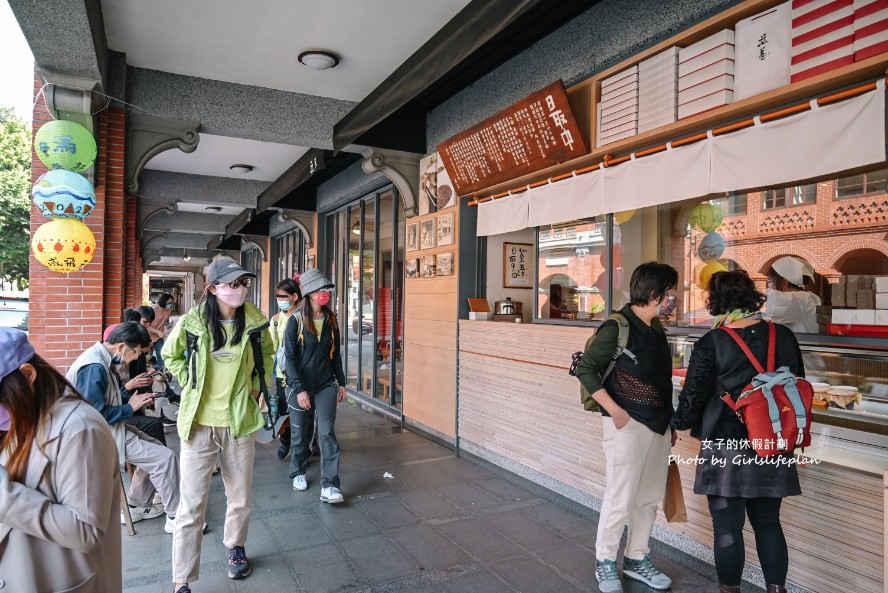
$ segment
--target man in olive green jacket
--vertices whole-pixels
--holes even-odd
[[[252,572],[245,550],[252,505],[252,488],[256,433],[264,424],[259,402],[260,382],[257,367],[263,367],[265,387],[272,384],[274,349],[267,318],[251,303],[245,302],[248,289],[256,277],[231,259],[222,257],[210,264],[205,274],[207,285],[204,300],[182,317],[165,342],[162,353],[168,369],[175,375],[183,388],[178,416],[178,432],[181,439],[180,469],[183,477],[180,490],[180,503],[173,531],[173,580],[177,593],[192,593],[188,584],[198,579],[203,528],[212,473],[218,455],[226,492],[227,504],[223,542],[229,550],[229,578],[246,578]],[[261,351],[262,361],[254,360],[254,347]]]

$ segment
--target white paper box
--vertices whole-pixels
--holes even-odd
[[[643,61],[638,64],[639,74],[642,75],[646,72],[660,67],[663,63],[674,63],[678,61],[679,51],[679,47],[673,46]]]
[[[614,127],[610,123],[630,116],[634,116],[637,118],[639,111],[638,106],[632,106],[625,109],[606,115],[602,115],[601,123],[602,129],[606,129],[609,127]]]
[[[735,50],[733,45],[721,45],[705,53],[688,60],[679,63],[679,78],[683,77],[707,66],[729,60],[735,60]]]
[[[632,92],[637,92],[638,88],[638,80],[634,80],[622,85],[613,87],[607,91],[602,93],[601,100],[602,102],[611,101],[618,97],[622,97]]]
[[[733,98],[733,92],[728,90],[724,90],[682,105],[678,106],[678,116],[680,120],[690,116],[723,106],[732,102]]]
[[[629,90],[622,94],[613,96],[606,99],[602,98],[600,102],[602,109],[605,114],[613,113],[631,105],[637,104],[638,96],[638,91],[637,87]]]
[[[638,130],[639,132],[647,131],[654,128],[673,123],[677,120],[677,108],[670,113],[665,114],[638,120]]]
[[[617,126],[606,129],[602,129],[601,134],[602,140],[615,135],[621,134],[627,131],[635,132],[637,129],[637,120],[632,120]]]
[[[873,278],[873,289],[878,293],[888,293],[888,276],[877,276]]]
[[[670,70],[666,70],[657,73],[653,73],[649,76],[643,76],[639,82],[639,94],[643,93],[647,91],[658,89],[665,86],[677,86],[678,72],[677,67]]]
[[[678,79],[678,87],[680,92],[694,86],[721,76],[728,75],[733,75],[735,71],[735,65],[733,61],[729,60],[724,60],[700,69],[683,76]]]
[[[875,325],[875,310],[871,309],[857,309],[852,311],[852,324],[857,325]]]
[[[638,132],[634,129],[609,137],[600,139],[597,146],[602,146],[635,136]]]
[[[888,309],[888,293],[876,293],[876,298],[875,305],[876,309]]]
[[[771,9],[749,18],[739,21],[735,27],[736,46],[734,100],[738,101],[790,83],[791,52],[792,44],[792,11],[790,2],[786,2]]]
[[[849,325],[853,323],[853,315],[856,310],[854,309],[833,309],[832,314],[832,323],[836,324],[845,325]]]
[[[707,81],[684,90],[680,91],[678,96],[679,106],[720,91],[729,90],[733,90],[733,76],[729,75],[724,75]]]
[[[637,113],[633,113],[609,122],[603,122],[601,125],[601,135],[604,137],[611,135],[611,130],[621,128],[627,124],[631,124],[637,127],[638,115]]]
[[[645,109],[640,107],[638,115],[639,121],[645,120],[658,119],[667,116],[671,114],[674,117],[677,112],[678,103],[677,102],[677,96],[670,101],[653,104],[649,107]]]
[[[888,326],[888,310],[875,310],[875,325]]]
[[[707,52],[721,45],[734,45],[735,41],[734,31],[730,29],[725,29],[686,48],[679,49],[679,62],[685,62],[697,56]]]
[[[625,85],[631,81],[637,82],[638,76],[638,66],[635,65],[610,77],[602,80],[601,85],[602,95],[613,86],[614,88]]]
[[[469,311],[469,320],[490,320],[490,312],[473,312]]]

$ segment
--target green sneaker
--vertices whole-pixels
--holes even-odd
[[[622,586],[615,561],[611,560],[600,561],[596,559],[596,578],[599,585],[599,589],[601,593],[622,593]]]
[[[651,587],[658,590],[670,589],[672,583],[671,579],[654,566],[651,561],[649,555],[645,555],[643,559],[639,560],[624,558],[623,574],[629,578],[635,580],[642,582]]]

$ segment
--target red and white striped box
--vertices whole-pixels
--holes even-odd
[[[791,82],[796,82],[854,63],[854,0],[792,0],[792,41]]]
[[[854,61],[861,61],[868,58],[888,51],[888,0],[854,0]]]

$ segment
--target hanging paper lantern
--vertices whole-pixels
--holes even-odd
[[[614,213],[614,220],[618,225],[622,225],[628,221],[635,215],[636,211],[635,209],[631,209],[633,210],[628,210]]]
[[[37,131],[34,141],[34,149],[40,160],[50,169],[62,169],[79,172],[88,169],[95,161],[97,154],[97,147],[96,142],[90,131],[80,124],[65,120],[55,120],[45,124]]]
[[[714,273],[727,271],[727,267],[718,261],[704,261],[697,271],[698,280],[697,285],[704,290],[708,290],[710,279]]]
[[[31,243],[33,252],[37,260],[49,269],[57,272],[68,273],[78,271],[91,261],[95,253],[96,243],[94,235],[84,223],[74,219],[55,219],[39,227],[34,233]]]
[[[724,253],[725,247],[725,242],[723,237],[718,233],[714,232],[710,232],[703,237],[698,246],[698,255],[701,260],[716,260],[721,258]]]
[[[705,232],[711,232],[717,229],[721,225],[723,218],[723,213],[721,208],[707,203],[703,203],[694,207],[689,218],[689,223],[692,227],[697,228]]]
[[[96,203],[94,190],[91,183],[83,176],[74,172],[63,170],[53,170],[46,173],[39,178],[32,189],[32,198],[44,216],[51,218],[71,218],[82,221],[88,216],[95,207]]]

